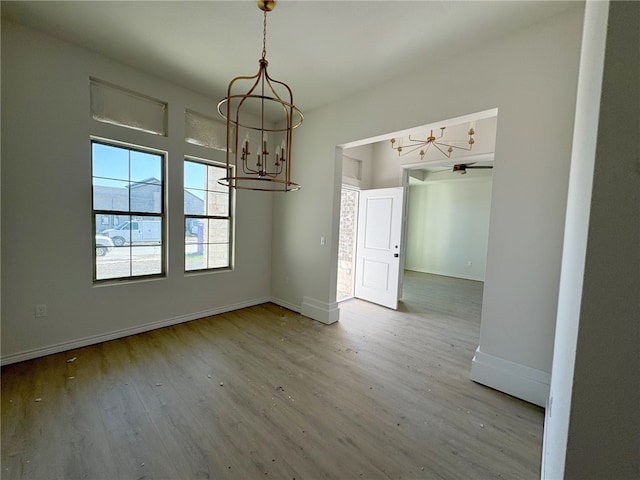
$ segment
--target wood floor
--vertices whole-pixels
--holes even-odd
[[[397,313],[356,299],[341,304],[341,321],[329,327],[272,304],[267,304],[76,350],[3,367],[2,371],[1,479],[259,479],[539,479],[543,415],[542,409],[469,381],[470,364],[478,339],[482,284],[406,272],[404,301]]]

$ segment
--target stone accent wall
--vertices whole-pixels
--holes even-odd
[[[354,274],[355,268],[355,251],[357,228],[358,200],[359,194],[357,191],[343,188],[341,194],[340,225],[339,241],[338,264],[337,293],[337,301],[344,300],[353,297]]]

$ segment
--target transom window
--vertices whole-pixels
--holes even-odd
[[[93,259],[94,281],[140,277],[165,275],[165,212],[164,185],[165,155],[158,152],[92,141],[92,170],[94,250]]]
[[[185,271],[190,271],[231,268],[232,254],[231,247],[232,225],[232,210],[231,193],[228,187],[218,184],[218,179],[226,175],[225,167],[205,160],[189,158],[184,161],[185,266]]]

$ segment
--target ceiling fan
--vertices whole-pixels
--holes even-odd
[[[473,166],[476,164],[470,163],[468,164],[454,164],[453,166],[452,173],[466,174],[467,169],[491,169],[494,167],[490,165],[481,165]]]

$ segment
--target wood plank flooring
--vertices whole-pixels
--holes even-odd
[[[1,479],[264,479],[539,479],[543,415],[542,409],[469,381],[470,364],[478,339],[482,284],[406,272],[403,303],[397,312],[354,299],[341,305],[341,321],[328,327],[270,303],[9,366],[2,368]]]

